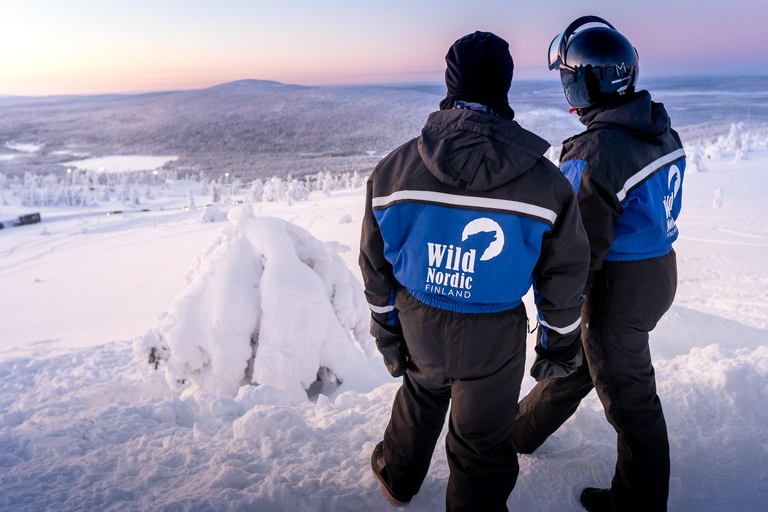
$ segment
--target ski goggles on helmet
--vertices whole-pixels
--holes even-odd
[[[549,47],[548,58],[548,65],[550,70],[562,68],[573,69],[565,63],[564,57],[568,41],[572,35],[576,32],[576,30],[589,23],[601,23],[614,30],[616,30],[614,26],[602,18],[590,15],[581,17],[572,22],[567,28],[553,39]]]

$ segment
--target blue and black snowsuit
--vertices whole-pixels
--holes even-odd
[[[560,169],[576,190],[582,219],[591,246],[590,279],[582,314],[582,337],[585,356],[584,364],[571,376],[539,383],[520,403],[513,437],[515,448],[522,453],[532,453],[574,413],[583,397],[595,387],[608,419],[618,433],[618,459],[610,493],[619,510],[666,511],[670,471],[668,438],[661,404],[656,392],[655,376],[648,344],[649,333],[672,304],[677,284],[676,260],[672,245],[678,236],[677,219],[681,208],[685,155],[679,136],[670,126],[670,120],[663,105],[652,102],[649,92],[641,91],[616,104],[583,113],[581,120],[587,127],[586,131],[564,142]]]
[[[381,161],[369,178],[361,242],[360,263],[375,330],[383,328],[403,335],[412,361],[393,405],[391,420],[385,432],[383,447],[385,469],[382,475],[389,489],[406,501],[417,493],[424,479],[450,403],[449,433],[446,442],[450,474],[446,500],[448,511],[506,511],[506,501],[517,480],[518,466],[510,438],[524,368],[527,319],[521,298],[534,286],[540,326],[538,353],[570,361],[580,349],[580,315],[589,258],[588,242],[580,221],[574,191],[561,172],[543,156],[550,145],[512,121],[470,110],[444,110],[431,114],[419,138],[409,141]]]

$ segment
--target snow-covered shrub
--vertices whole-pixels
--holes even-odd
[[[735,151],[741,148],[742,146],[743,123],[732,123],[730,129],[729,134],[725,138],[721,138],[720,145],[726,150],[731,151]]]
[[[713,208],[721,208],[723,204],[723,188],[719,188],[715,190],[713,202]]]
[[[247,200],[253,203],[262,201],[262,197],[264,192],[264,185],[261,179],[255,179],[252,183],[248,193]]]
[[[204,207],[200,215],[199,220],[200,223],[210,223],[223,221],[227,220],[226,215],[219,210],[216,206],[211,205]]]
[[[246,221],[255,217],[254,211],[252,206],[247,204],[243,204],[235,207],[229,213],[226,217],[228,220],[234,224],[240,224]]]
[[[333,176],[330,172],[326,172],[323,182],[323,186],[322,190],[325,195],[330,195],[331,191],[335,188],[335,185]]]
[[[211,202],[213,203],[217,203],[221,202],[221,198],[220,189],[216,182],[212,179],[210,184],[211,190]]]
[[[722,155],[723,151],[722,147],[719,144],[715,143],[714,144],[710,144],[705,148],[704,153],[707,159],[717,159]]]
[[[262,202],[272,202],[277,200],[277,195],[274,180],[268,180],[264,185],[262,195]]]
[[[286,200],[286,196],[287,186],[285,182],[281,179],[277,177],[275,177],[270,180],[274,185],[275,191],[275,200],[277,201]]]
[[[310,192],[306,187],[305,183],[296,179],[292,179],[289,184],[286,192],[287,200],[297,201],[308,200]]]
[[[242,187],[242,182],[240,178],[235,178],[230,186],[230,196],[234,196],[239,194]]]
[[[134,342],[134,352],[139,363],[163,367],[168,384],[175,389],[186,388],[234,396],[242,384],[267,384],[287,391],[297,399],[307,399],[307,391],[323,374],[339,381],[348,389],[377,385],[378,379],[367,366],[367,357],[374,355],[375,347],[368,331],[369,313],[361,287],[338,254],[349,249],[334,242],[321,242],[306,231],[285,221],[267,217],[252,218],[245,214],[231,216],[232,224],[226,227],[210,247],[196,259],[185,279],[185,288],[155,327]]]
[[[693,145],[695,146],[689,146],[685,148],[686,156],[686,173],[692,174],[693,173],[699,173],[708,171],[703,160],[704,153],[704,149],[699,146]]]
[[[186,192],[186,205],[188,210],[191,211],[196,211],[196,206],[191,190],[188,189]]]

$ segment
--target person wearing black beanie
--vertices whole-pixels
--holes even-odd
[[[507,512],[506,504],[520,471],[511,437],[525,364],[527,317],[522,300],[533,282],[540,325],[532,374],[537,381],[567,376],[581,363],[580,313],[590,254],[588,241],[579,217],[575,193],[568,179],[544,156],[550,145],[515,122],[507,96],[514,68],[507,42],[490,32],[474,32],[454,42],[446,57],[447,96],[429,117],[420,135],[394,150],[377,165],[368,181],[359,260],[371,314],[371,333],[390,373],[403,379],[393,403],[390,422],[370,458],[373,474],[391,505],[406,506],[420,490],[448,414],[449,428],[445,443],[450,474],[446,493],[446,509],[451,512]]]
[[[510,120],[514,118],[514,112],[509,105],[508,94],[513,76],[514,64],[507,42],[493,33],[477,31],[461,38],[452,45],[445,58],[447,66],[445,74],[445,81],[447,88],[447,96],[440,104],[441,111],[453,108],[456,101],[463,101],[482,104],[493,110],[498,116]]]

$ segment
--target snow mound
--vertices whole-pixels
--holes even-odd
[[[227,220],[227,216],[223,213],[215,206],[210,205],[205,207],[200,214],[199,221],[201,223],[210,223],[223,221]]]
[[[736,349],[745,348],[754,349],[764,346],[768,347],[768,330],[754,328],[742,323],[681,306],[673,305],[661,320],[651,334],[650,341],[654,360],[660,357],[666,359],[690,353],[695,347],[700,347],[702,340],[708,340],[728,349]]]
[[[252,206],[247,204],[243,204],[233,209],[227,216],[230,221],[235,224],[239,224],[255,217],[254,211]]]
[[[283,220],[267,217],[249,218],[244,209],[239,208],[230,213],[231,225],[227,226],[207,250],[197,257],[185,279],[185,288],[151,330],[134,342],[134,356],[143,364],[150,363],[157,369],[164,368],[166,381],[172,389],[192,392],[199,390],[222,395],[235,395],[242,384],[267,384],[287,392],[296,400],[307,400],[307,390],[315,394],[342,386],[341,390],[370,390],[382,382],[368,366],[368,360],[375,352],[373,341],[367,331],[369,315],[362,288],[338,254],[349,249],[337,243],[319,241],[304,230]]]

